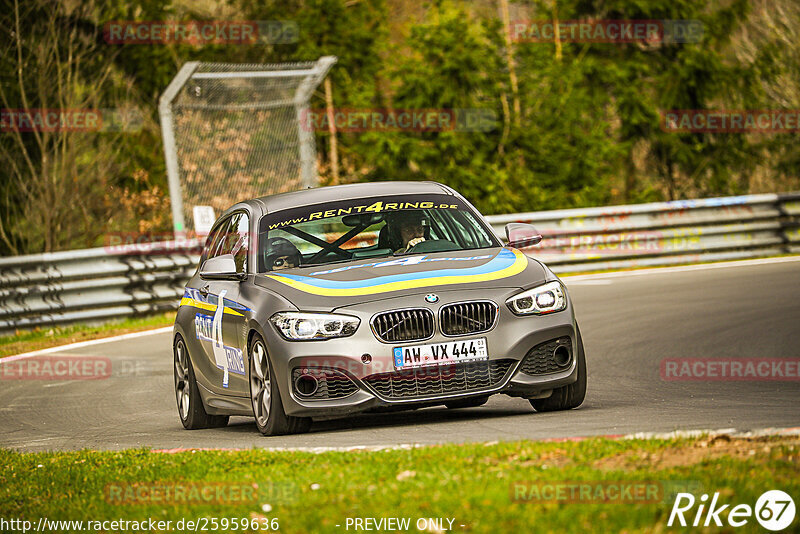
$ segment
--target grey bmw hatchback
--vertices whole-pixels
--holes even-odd
[[[263,435],[307,432],[314,416],[341,416],[371,410],[406,409],[443,404],[452,409],[483,405],[492,394],[503,394],[528,399],[537,412],[577,408],[585,398],[587,374],[583,344],[567,288],[549,268],[519,251],[542,240],[533,226],[514,222],[505,227],[508,242],[504,247],[482,215],[459,193],[435,182],[386,182],[317,188],[254,199],[234,205],[220,216],[207,237],[197,271],[188,282],[175,319],[173,342],[175,391],[180,419],[186,429],[226,426],[230,415],[252,416]]]

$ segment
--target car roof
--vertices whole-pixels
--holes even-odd
[[[351,184],[313,188],[261,197],[239,203],[226,210],[226,214],[246,204],[253,208],[260,208],[263,214],[306,205],[311,205],[349,199],[362,198],[382,197],[391,195],[416,194],[444,194],[455,195],[452,189],[440,183],[429,181],[391,181],[389,182],[376,182]]]

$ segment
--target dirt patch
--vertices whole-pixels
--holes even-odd
[[[554,468],[562,467],[573,462],[572,458],[568,455],[566,451],[561,449],[554,449],[556,450],[546,452],[540,455],[536,458],[529,459],[521,461],[517,464],[523,467],[538,465]]]
[[[511,455],[500,459],[492,457],[481,460],[485,464],[496,465],[505,464],[510,462],[519,467],[544,466],[551,468],[556,468],[561,467],[573,462],[572,458],[562,449],[556,449],[551,451],[547,451],[539,455],[528,453]]]
[[[735,438],[722,434],[701,439],[687,445],[651,451],[629,451],[600,459],[593,464],[596,469],[607,470],[630,470],[643,467],[665,469],[696,464],[705,460],[714,459],[726,456],[740,460],[753,459],[782,459],[796,464],[800,463],[800,439],[793,437]]]

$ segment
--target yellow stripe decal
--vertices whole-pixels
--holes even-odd
[[[512,264],[500,270],[480,274],[443,276],[391,282],[379,285],[366,287],[334,288],[317,287],[303,282],[280,276],[266,275],[270,278],[303,292],[325,296],[353,296],[366,295],[434,286],[482,282],[496,280],[513,276],[524,270],[528,262],[526,257],[516,249],[511,249],[516,258]]]
[[[217,308],[217,305],[210,304],[201,302],[197,300],[187,297],[183,297],[180,302],[180,306],[189,306],[205,310],[211,312],[215,312]],[[225,307],[223,313],[236,316],[243,316],[243,314],[229,307]]]

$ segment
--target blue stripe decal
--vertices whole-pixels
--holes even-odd
[[[423,279],[433,279],[441,277],[479,275],[495,272],[511,266],[517,260],[515,255],[511,250],[502,249],[495,257],[482,265],[469,268],[455,269],[447,269],[397,274],[360,280],[349,281],[329,280],[305,276],[271,272],[271,277],[280,278],[286,278],[321,288],[340,288],[344,289],[357,288],[365,288],[395,282],[399,282]]]
[[[203,303],[215,306],[218,305],[218,295],[210,293],[205,297],[195,288],[185,288],[184,294],[183,298],[190,298]],[[230,299],[224,298],[223,303],[224,307],[230,308],[239,311],[252,311],[250,308]]]

